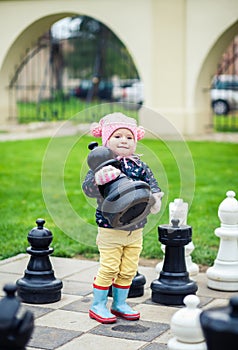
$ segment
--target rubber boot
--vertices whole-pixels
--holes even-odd
[[[94,319],[99,322],[102,323],[112,323],[116,322],[116,316],[113,315],[107,308],[108,292],[109,288],[105,287],[102,287],[94,285],[93,292],[94,297],[92,305],[89,311],[89,314],[90,318]]]
[[[124,318],[124,319],[133,321],[134,320],[138,320],[140,317],[140,313],[136,311],[133,310],[126,302],[126,301],[129,291],[130,286],[125,286],[127,287],[117,285],[113,285],[112,287],[112,291],[113,301],[111,309],[112,314]]]

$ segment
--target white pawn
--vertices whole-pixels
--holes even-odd
[[[174,202],[169,203],[169,221],[171,224],[171,220],[175,219],[179,219],[179,226],[188,224],[187,223],[188,205],[189,204],[185,202],[184,203],[182,198],[178,198],[174,199]],[[199,270],[199,269],[198,265],[193,262],[192,259],[191,254],[194,249],[194,245],[192,241],[191,241],[184,247],[185,249],[185,258],[186,268],[190,276],[194,277],[198,274]],[[157,264],[156,267],[156,271],[160,274],[161,270],[162,271],[164,260],[163,261]],[[161,248],[164,254],[165,254],[165,247],[162,243]]]
[[[238,291],[238,203],[235,197],[235,191],[228,191],[226,194],[227,198],[223,200],[219,206],[218,211],[218,215],[221,222],[220,227],[215,229],[215,235],[220,238],[220,243],[218,253],[213,266],[209,268],[206,273],[207,275],[207,286],[212,289],[223,291]]]
[[[200,314],[202,310],[198,308],[200,302],[199,298],[195,295],[187,295],[183,301],[186,306],[174,314],[171,319],[170,326],[172,332],[175,336],[169,340],[167,345],[169,350],[206,350],[207,348],[200,322]]]

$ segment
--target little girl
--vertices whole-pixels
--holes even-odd
[[[102,137],[102,144],[110,149],[121,163],[121,170],[110,165],[104,167],[94,174],[92,170],[89,170],[83,184],[83,189],[86,195],[97,199],[96,222],[98,226],[97,244],[100,255],[100,265],[99,270],[93,284],[93,302],[89,312],[90,317],[102,323],[112,323],[116,322],[116,316],[129,320],[138,320],[140,317],[140,313],[132,309],[126,302],[131,283],[137,272],[138,268],[139,258],[142,248],[142,232],[147,220],[145,219],[133,224],[133,226],[117,229],[111,227],[109,223],[102,213],[100,209],[104,199],[99,192],[98,185],[102,185],[117,178],[121,172],[135,181],[141,180],[149,184],[155,200],[155,204],[151,208],[151,213],[155,214],[159,212],[161,207],[161,199],[163,195],[152,172],[146,164],[141,161],[139,157],[134,154],[136,148],[137,140],[144,138],[144,131],[143,127],[137,127],[136,120],[121,113],[112,113],[101,119],[99,123],[93,123],[91,129],[92,135],[96,137]],[[112,295],[113,299],[111,313],[107,308],[108,290],[112,284]]]

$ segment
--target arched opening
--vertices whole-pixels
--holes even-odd
[[[110,101],[110,113],[114,109],[130,110],[129,114],[136,116],[138,110],[143,102],[143,86],[132,58],[126,47],[116,35],[103,23],[91,17],[78,15],[71,17],[66,17],[50,26],[48,30],[39,36],[34,45],[26,49],[24,55],[16,64],[8,85],[9,97],[9,116],[23,123],[34,121],[51,121],[68,119],[88,107],[103,104]],[[87,122],[94,120],[96,116],[85,116]],[[98,113],[102,113],[101,108]]]
[[[194,104],[195,108],[200,109],[199,116],[199,122],[206,127],[204,128],[214,132],[219,131],[237,131],[237,123],[238,113],[230,114],[230,118],[227,118],[228,115],[222,117],[217,115],[214,112],[212,104],[212,83],[215,75],[219,75],[230,67],[234,70],[234,65],[229,65],[224,64],[224,58],[227,54],[228,50],[230,50],[238,33],[238,22],[236,22],[221,35],[217,39],[204,61],[201,68],[200,73],[197,80],[194,97]],[[233,51],[233,61],[236,56]]]
[[[210,93],[211,103],[213,115],[213,122],[215,131],[238,131],[238,35],[236,35],[228,46],[224,53],[222,55],[219,62],[218,61],[217,69],[212,80]]]

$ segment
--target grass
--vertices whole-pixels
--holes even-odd
[[[234,111],[233,110],[230,114],[226,115],[215,115],[213,116],[214,130],[218,132],[237,132],[238,130],[238,116],[236,112]]]
[[[60,95],[50,100],[43,100],[38,103],[36,102],[29,102],[17,101],[17,114],[19,123],[27,123],[43,121],[52,121],[67,120],[80,114],[80,122],[83,123],[85,122],[90,123],[101,118],[101,116],[114,111],[126,112],[126,114],[137,119],[137,110],[128,110],[128,106],[124,106],[123,103],[111,102],[103,100],[94,99],[90,102],[88,102],[84,99],[80,99],[72,96],[66,96],[63,99]],[[212,119],[212,123],[215,131],[220,132],[238,132],[238,117],[236,111],[232,111],[229,115],[213,115]],[[89,113],[85,112],[89,109]]]
[[[76,121],[76,117],[79,113],[81,123],[87,122],[88,123],[94,122],[94,121],[107,113],[110,113],[116,110],[117,111],[125,112],[132,117],[137,118],[137,111],[135,110],[128,111],[128,108],[121,103],[114,102],[110,102],[103,100],[94,99],[90,102],[88,102],[84,99],[81,99],[73,97],[68,97],[64,99],[52,99],[51,101],[45,100],[38,103],[34,102],[17,102],[17,118],[19,123],[27,123],[43,121],[52,121],[67,120],[73,117]],[[87,112],[88,109],[91,112]]]
[[[27,234],[34,227],[37,218],[44,218],[46,222],[45,226],[53,232],[53,246],[55,256],[72,257],[80,253],[86,257],[92,257],[98,253],[95,243],[97,229],[94,222],[95,206],[94,200],[86,198],[82,191],[81,183],[88,169],[86,161],[88,152],[87,145],[92,139],[87,136],[79,136],[7,142],[1,143],[0,153],[1,199],[0,208],[1,216],[0,229],[1,241],[0,260],[25,251],[28,245]],[[219,204],[225,197],[228,190],[236,190],[238,186],[238,164],[237,160],[238,144],[209,142],[164,142],[157,140],[143,140],[138,145],[138,153],[143,153],[142,159],[150,165],[162,189],[165,193],[162,210],[159,215],[150,215],[145,230],[142,256],[148,258],[161,258],[162,256],[157,230],[158,224],[168,224],[168,205],[175,198],[181,197],[189,203],[188,223],[193,229],[193,241],[195,248],[192,254],[194,263],[208,265],[212,264],[218,252],[219,240],[214,233],[214,229],[220,225],[217,213]]]

